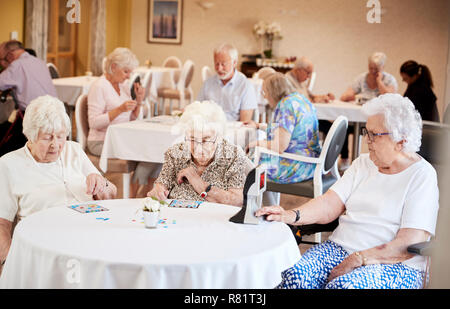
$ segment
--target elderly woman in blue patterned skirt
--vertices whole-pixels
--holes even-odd
[[[280,153],[284,152],[312,157],[319,157],[321,150],[319,140],[318,121],[315,108],[309,100],[303,95],[296,92],[284,75],[280,73],[274,73],[265,79],[262,88],[263,95],[267,100],[270,106],[273,110],[273,119],[267,130],[267,140],[254,141],[248,144],[248,149],[258,146]],[[267,176],[271,181],[279,183],[292,183],[299,182],[313,177],[315,166],[316,165],[264,154],[262,153],[260,163],[265,164],[267,168]],[[251,121],[244,123],[248,126],[262,129],[266,125]]]
[[[266,216],[267,221],[280,221],[294,225],[325,224],[339,218],[339,225],[326,242],[316,245],[306,252],[297,264],[283,273],[280,288],[420,288],[423,283],[426,266],[426,258],[408,253],[407,248],[411,244],[427,241],[435,232],[439,203],[439,196],[436,173],[433,167],[416,153],[420,148],[422,122],[419,114],[410,100],[397,94],[386,94],[367,102],[362,109],[368,116],[366,127],[362,131],[369,148],[369,154],[363,154],[357,158],[343,176],[323,195],[308,202],[300,207],[287,211],[278,206],[265,207],[256,213],[257,216]]]

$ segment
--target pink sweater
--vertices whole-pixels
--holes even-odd
[[[119,85],[120,91],[120,96],[115,90],[110,82],[109,82],[103,74],[97,81],[93,83],[89,91],[88,98],[88,114],[89,130],[88,141],[103,141],[105,137],[108,126],[114,124],[125,122],[133,120],[131,111],[120,114],[120,115],[111,122],[109,118],[108,112],[116,108],[125,102],[131,100],[130,89],[128,80]]]

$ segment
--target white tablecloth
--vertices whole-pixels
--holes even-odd
[[[164,163],[164,154],[171,145],[184,140],[184,132],[177,130],[175,126],[177,118],[165,115],[143,120],[122,123],[109,126],[107,130],[102,151],[99,164],[100,168],[105,172],[107,171],[107,158],[113,158],[134,161]],[[257,139],[258,131],[245,127],[239,122],[229,122],[227,126],[227,132],[224,137],[232,143],[240,146],[244,149],[248,142]]]
[[[315,103],[314,105],[317,111],[317,115],[318,119],[334,121],[338,116],[342,115],[346,117],[349,122],[362,122],[362,123],[366,122],[367,118],[361,111],[362,106],[352,102],[344,102],[335,100],[329,103]]]
[[[152,66],[153,67],[140,66],[133,71],[137,73],[143,78],[147,72],[151,72],[152,76],[152,80],[150,88],[150,97],[154,102],[157,98],[157,92],[159,88],[169,88],[175,86],[172,81],[176,72],[181,72],[181,69],[164,67]]]
[[[83,94],[88,94],[90,87],[94,81],[98,80],[98,77],[88,76],[80,76],[78,77],[74,77],[62,78],[54,79],[52,80],[57,92],[58,98],[69,105],[74,107],[79,96]]]
[[[274,288],[281,280],[281,272],[295,264],[301,257],[291,230],[284,224],[263,222],[259,225],[247,225],[235,224],[227,221],[240,209],[236,207],[206,203],[195,209],[162,208],[160,219],[167,219],[155,229],[146,229],[137,210],[142,207],[142,199],[99,201],[98,203],[111,211],[86,214],[82,214],[66,207],[55,207],[34,214],[19,222],[15,230],[12,243],[0,281],[0,288],[206,288]]]

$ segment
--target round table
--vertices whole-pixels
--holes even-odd
[[[229,218],[239,211],[239,207],[209,203],[203,203],[198,209],[162,207],[159,226],[155,229],[145,229],[142,216],[142,199],[97,201],[96,204],[106,207],[109,211],[83,214],[67,207],[55,207],[34,214],[24,219],[16,226],[10,250],[0,280],[0,288],[214,288],[274,288],[281,280],[281,272],[295,264],[300,259],[300,252],[290,229],[285,224],[274,222],[262,222],[258,225],[244,225],[229,222]]]

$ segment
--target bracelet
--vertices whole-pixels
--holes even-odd
[[[297,223],[300,219],[300,211],[298,210],[292,210],[296,215],[295,221],[292,223]]]
[[[361,261],[361,266],[366,266],[367,264],[368,259],[360,252],[356,251],[357,252],[354,252],[356,256],[360,257],[362,262]]]

